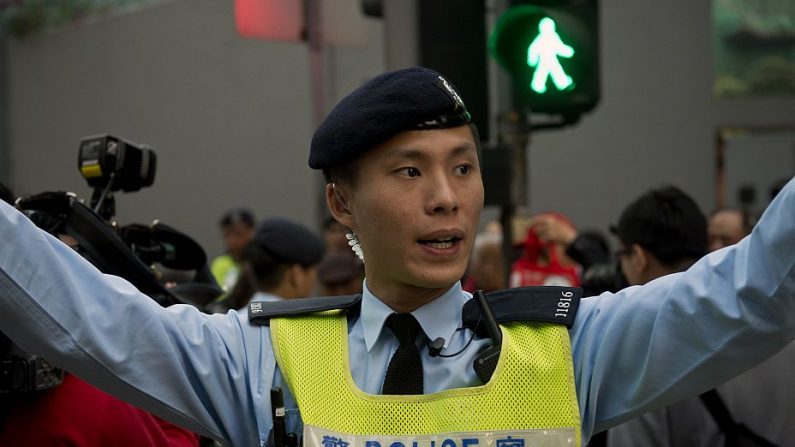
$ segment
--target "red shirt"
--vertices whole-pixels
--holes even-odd
[[[0,435],[0,446],[54,446],[93,447],[100,446],[139,447],[143,446],[174,447],[198,447],[198,435],[169,423],[103,392],[67,373],[62,384],[52,389],[31,395],[29,399],[20,400],[13,408]]]

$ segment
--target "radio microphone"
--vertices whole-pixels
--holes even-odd
[[[491,346],[475,358],[473,365],[476,373],[483,383],[488,382],[498,362],[501,349],[502,339],[502,335],[499,327],[483,294],[482,290],[478,290],[474,296],[477,304],[481,311],[481,315],[472,331],[472,335],[467,343],[457,352],[450,354],[441,354],[446,342],[444,338],[438,337],[427,345],[429,356],[434,357],[448,358],[458,356],[467,349],[474,340],[476,333],[476,329],[480,322],[484,320],[487,332],[492,341]]]
[[[492,341],[492,345],[482,353],[476,357],[473,363],[473,367],[478,377],[484,384],[489,381],[497,365],[501,351],[502,337],[501,331],[497,323],[485,297],[481,289],[475,292],[476,302],[480,308],[482,317],[481,320],[485,322],[486,329]]]

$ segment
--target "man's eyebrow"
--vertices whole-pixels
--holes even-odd
[[[421,150],[402,147],[398,147],[387,151],[384,157],[388,159],[420,159],[428,156],[420,151]]]
[[[456,147],[450,155],[453,156],[460,156],[470,152],[477,152],[477,149],[475,145],[471,143],[464,143],[457,147]]]
[[[384,156],[384,158],[391,159],[403,159],[416,160],[431,157],[426,152],[416,149],[401,147],[400,147],[389,150]],[[450,152],[449,157],[455,157],[463,155],[470,152],[476,152],[477,150],[474,144],[470,143],[463,143],[456,147]]]

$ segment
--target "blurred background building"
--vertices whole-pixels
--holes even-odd
[[[258,216],[285,216],[318,229],[324,217],[320,176],[306,166],[308,147],[314,127],[335,102],[368,78],[385,70],[423,63],[442,70],[454,81],[468,71],[473,77],[463,80],[464,99],[480,116],[487,142],[494,146],[507,140],[501,123],[513,108],[510,77],[487,53],[486,37],[509,7],[524,3],[507,1],[355,0],[3,0],[0,81],[0,179],[21,195],[63,189],[87,198],[91,192],[77,171],[77,148],[82,137],[109,132],[154,147],[158,155],[158,177],[152,188],[116,197],[119,221],[148,221],[159,218],[195,237],[211,256],[223,251],[215,220],[229,206],[246,205]],[[535,212],[556,209],[583,227],[606,228],[637,193],[662,184],[674,184],[689,192],[704,210],[735,205],[761,210],[777,183],[795,174],[795,5],[789,0],[636,1],[598,1],[598,41],[599,103],[574,124],[562,128],[532,131],[524,148],[521,202],[513,205]],[[456,74],[430,63],[462,51],[470,56],[456,63]],[[493,205],[484,212],[484,222],[500,214]],[[477,50],[444,47],[452,43],[471,45]],[[486,188],[500,182],[489,177]]]

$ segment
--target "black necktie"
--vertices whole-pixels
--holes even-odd
[[[382,389],[382,394],[391,395],[417,395],[423,393],[423,370],[419,351],[415,343],[416,338],[421,331],[421,327],[415,318],[410,313],[398,314],[393,313],[386,319],[386,326],[390,328],[399,342],[399,346],[392,357],[388,366]]]

